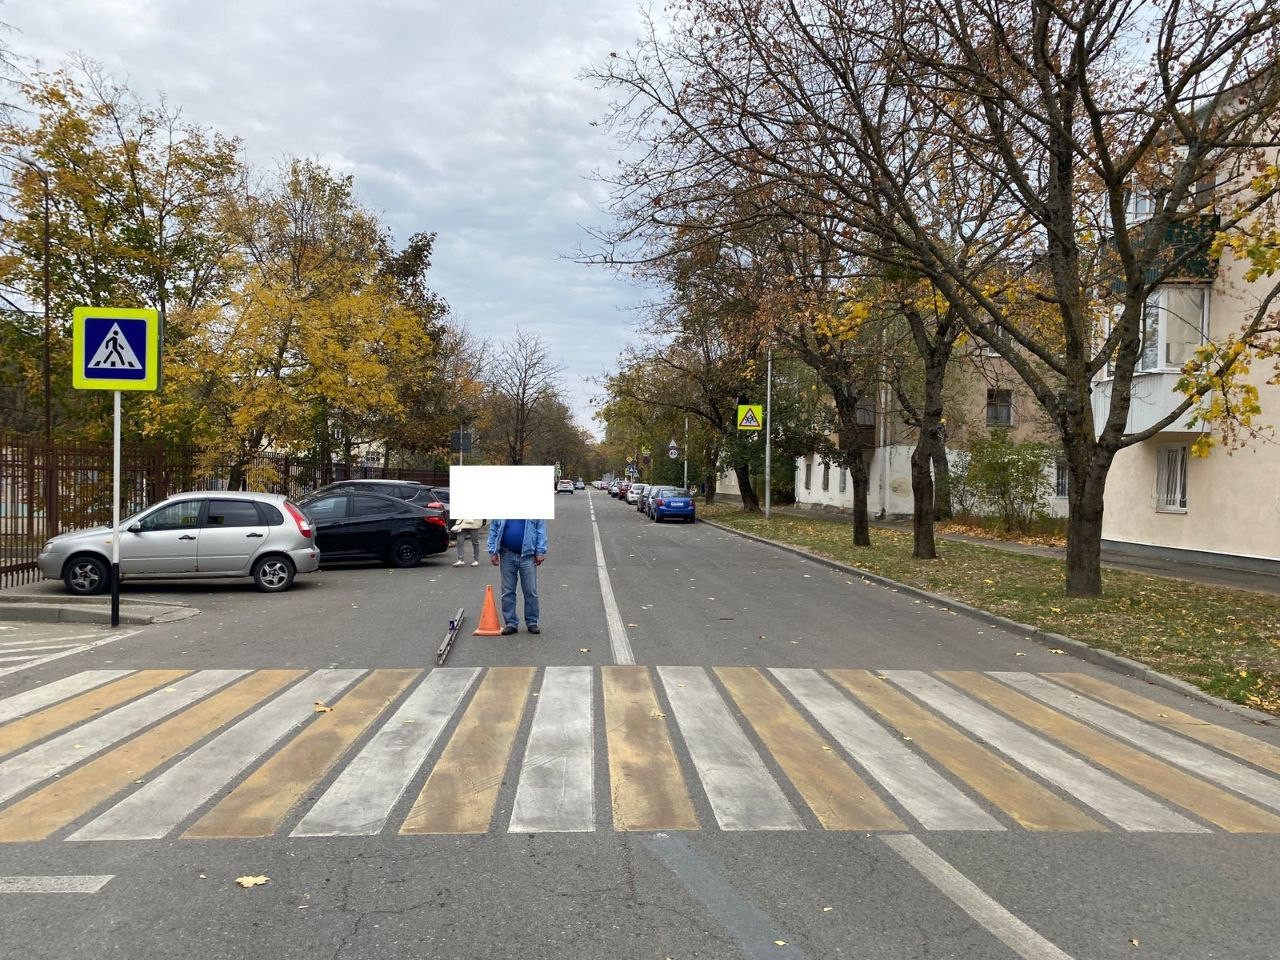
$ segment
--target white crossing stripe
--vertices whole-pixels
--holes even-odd
[[[69,840],[114,840],[159,839],[167,835],[211,797],[295,728],[315,716],[314,703],[336,697],[366,671],[357,669],[327,669],[315,671],[111,808],[70,836]]]
[[[99,892],[110,880],[114,879],[114,875],[75,875],[71,876],[0,876],[0,894],[25,893],[79,893],[90,894]]]
[[[320,798],[292,832],[292,836],[374,835],[382,830],[390,813],[409,785],[445,726],[480,673],[479,668],[446,668],[436,668],[409,696]]]
[[[884,670],[882,674],[952,721],[964,727],[1023,766],[1069,793],[1126,829],[1135,831],[1200,833],[1208,830],[1139,792],[1117,778],[1096,769],[1080,758],[1057,747],[922,671]]]
[[[727,707],[704,670],[696,667],[659,667],[658,671],[690,755],[719,825],[726,830],[802,830],[803,824]]]
[[[544,671],[533,722],[521,769],[509,831],[514,832],[585,832],[594,830],[593,680],[593,669],[587,666],[549,667]]]
[[[205,670],[178,680],[170,687],[151,693],[14,756],[0,764],[0,802],[7,800],[31,786],[74,765],[192,703],[249,672],[245,670]]]
[[[1055,683],[1030,674],[996,671],[992,676],[1065,713],[1098,726],[1113,735],[1129,741],[1155,755],[1280,811],[1280,780],[1256,771],[1243,764],[1220,755],[1207,748],[1085,697]]]
[[[24,662],[18,663],[8,666],[0,667],[0,677],[35,668],[54,661],[83,652],[133,636],[140,630],[133,630],[89,640],[71,647],[54,651],[44,656],[28,659]],[[77,638],[61,638],[68,640]]]
[[[815,670],[795,668],[774,668],[771,672],[847,752],[928,830],[998,831],[1005,829],[1003,825],[930,767]]]
[[[86,671],[53,681],[15,695],[0,701],[0,724],[69,698],[133,672],[129,670],[97,670]]]

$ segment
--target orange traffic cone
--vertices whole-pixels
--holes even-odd
[[[473,632],[472,636],[500,636],[502,632],[501,624],[494,598],[493,588],[491,584],[486,586],[485,596],[478,626]]]

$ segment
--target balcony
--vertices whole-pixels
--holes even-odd
[[[1132,382],[1131,402],[1125,431],[1130,433],[1148,429],[1178,406],[1184,396],[1174,389],[1181,373],[1175,369],[1136,373]],[[1093,383],[1092,404],[1096,432],[1100,434],[1110,407],[1113,381],[1110,377]],[[1160,432],[1199,432],[1199,428],[1193,428],[1187,421],[1189,414],[1184,415],[1166,427]]]

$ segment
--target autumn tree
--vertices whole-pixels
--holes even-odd
[[[494,353],[486,380],[488,391],[485,416],[493,450],[500,453],[508,464],[521,465],[527,462],[532,442],[549,422],[537,416],[540,406],[559,397],[561,365],[554,361],[541,337],[517,328],[513,336],[499,344]]]

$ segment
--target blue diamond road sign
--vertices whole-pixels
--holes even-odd
[[[73,386],[78,389],[152,391],[158,388],[160,360],[158,314],[156,310],[85,307],[76,307],[73,314]]]

